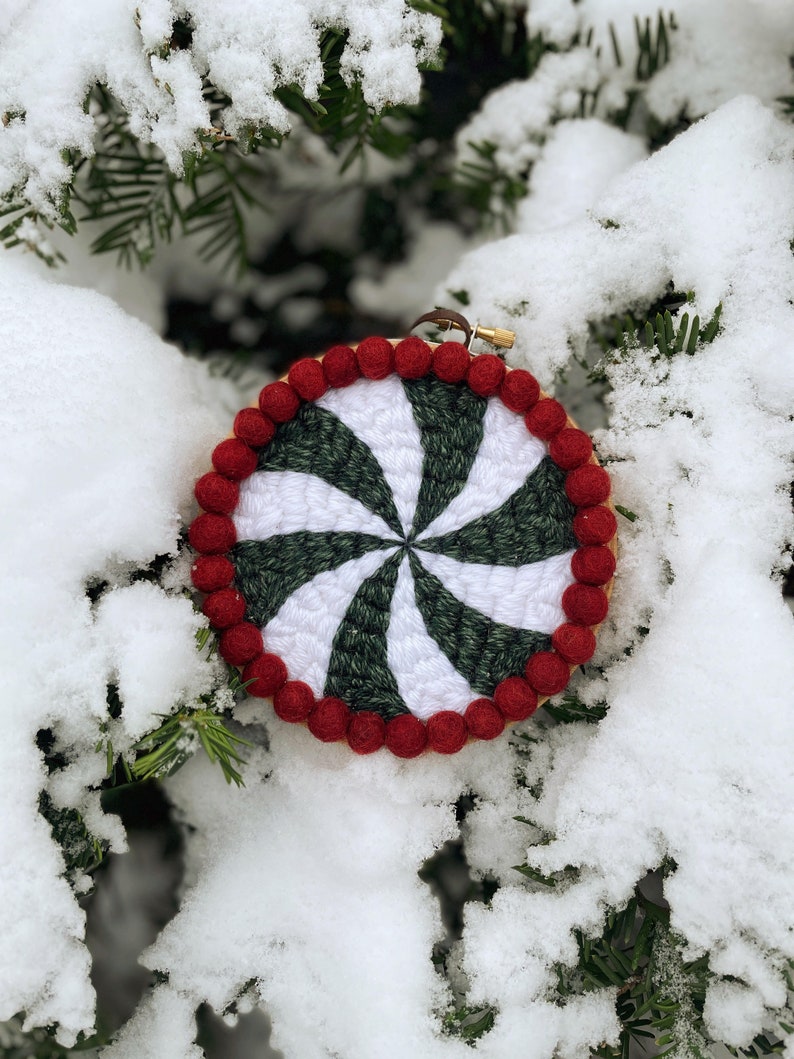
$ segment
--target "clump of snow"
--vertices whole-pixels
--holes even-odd
[[[352,758],[347,747],[320,745],[303,727],[268,723],[270,750],[250,752],[244,791],[231,791],[209,764],[196,758],[173,778],[168,789],[186,823],[196,830],[187,848],[187,889],[180,911],[144,957],[145,964],[169,975],[169,993],[177,992],[187,1014],[205,998],[220,1012],[256,979],[255,994],[273,1019],[272,1045],[285,1054],[317,1059],[333,1053],[356,1059],[404,1052],[432,1059],[462,1059],[472,1053],[466,1043],[440,1033],[440,1015],[450,1007],[452,996],[430,961],[433,942],[443,936],[437,903],[415,873],[425,856],[457,833],[454,805],[463,783],[471,783],[487,799],[504,804],[513,789],[512,752],[506,740],[475,745],[463,756],[402,762],[384,753],[364,760]],[[549,1055],[559,1042],[570,1053],[615,1035],[616,1025],[608,998],[584,998],[563,1009],[545,1001],[531,1008],[528,1017],[507,1024],[511,1042],[518,1042],[530,1022],[535,1036],[522,1040],[522,1055]],[[149,1029],[152,1053],[167,1046],[167,1035],[142,1010],[134,1022]],[[267,706],[251,702],[237,713],[258,724],[268,717]],[[494,1047],[487,1038],[479,1045],[483,1055],[497,1057],[516,1053],[503,1050],[498,1036]],[[116,1046],[112,1059],[128,1059],[136,1052]]]
[[[17,7],[0,44],[0,196],[17,188],[38,209],[50,214],[72,172],[61,152],[72,150],[90,156],[95,120],[83,110],[87,93],[95,83],[105,84],[128,113],[132,134],[157,145],[174,171],[182,173],[184,153],[197,149],[197,131],[211,129],[210,112],[202,93],[202,76],[232,100],[223,117],[225,131],[236,136],[245,126],[266,127],[285,134],[292,127],[287,109],[274,96],[278,87],[295,84],[307,98],[316,99],[323,76],[319,38],[330,27],[348,33],[340,65],[346,81],[359,80],[366,103],[379,110],[391,103],[417,102],[420,85],[418,65],[435,57],[442,31],[437,17],[413,10],[404,0],[296,0],[278,7],[244,2],[218,4],[207,0],[112,0],[97,0],[65,5],[46,0],[31,0]],[[170,49],[171,30],[177,17],[190,22],[193,31],[191,44],[182,50]]]
[[[641,138],[597,119],[560,121],[552,127],[533,167],[528,182],[528,196],[520,202],[515,226],[517,231],[529,233],[556,228],[583,217],[615,177],[646,156],[648,152]]]
[[[0,324],[4,506],[9,515],[2,523],[2,706],[4,731],[0,783],[3,812],[0,818],[0,888],[7,917],[0,960],[0,1020],[24,1009],[30,1026],[58,1023],[64,1042],[93,1023],[88,954],[82,944],[83,916],[64,877],[62,857],[38,808],[38,793],[46,787],[56,804],[80,807],[92,831],[120,845],[124,842],[116,818],[103,816],[90,789],[104,776],[104,755],[94,752],[106,714],[106,686],[117,678],[128,686],[130,701],[128,744],[146,721],[143,681],[159,684],[162,708],[170,692],[188,695],[206,690],[205,672],[195,663],[195,622],[186,599],[166,598],[160,588],[138,585],[109,594],[102,620],[97,622],[85,586],[107,580],[124,583],[130,569],[176,549],[181,525],[191,508],[191,486],[215,440],[226,430],[198,397],[193,377],[200,370],[101,295],[45,281],[11,257],[0,260],[4,308]],[[35,739],[38,729],[51,728],[73,763],[48,780]],[[131,654],[136,640],[141,653],[137,666]],[[180,671],[167,673],[169,653]]]
[[[158,1059],[205,1059],[205,1053],[195,1042],[197,1030],[193,1011],[175,989],[167,984],[146,995],[135,1015],[122,1029],[112,1044],[100,1052],[105,1059],[126,1059],[130,1057],[158,1056]]]
[[[742,97],[725,106],[612,184],[589,219],[534,236],[515,236],[472,252],[444,284],[477,292],[473,313],[520,330],[512,362],[535,369],[548,386],[573,349],[585,349],[588,324],[660,296],[670,281],[677,290],[693,290],[702,321],[722,302],[722,328],[713,344],[669,358],[641,348],[605,363],[611,385],[609,427],[595,438],[612,474],[617,499],[640,517],[621,524],[621,558],[610,627],[603,630],[598,659],[607,671],[595,687],[610,702],[610,713],[594,732],[552,732],[529,760],[526,784],[544,783],[537,803],[518,809],[556,839],[529,851],[529,861],[545,873],[576,865],[583,877],[562,894],[529,893],[507,873],[490,909],[469,906],[464,966],[477,1000],[504,1003],[504,959],[511,952],[510,994],[526,999],[547,984],[551,960],[570,957],[570,929],[597,925],[600,906],[625,903],[638,878],[668,855],[678,865],[665,887],[674,929],[686,939],[692,954],[715,953],[714,973],[743,980],[752,999],[743,1004],[747,1033],[762,1029],[761,1013],[784,998],[781,960],[794,957],[789,866],[794,853],[794,831],[786,808],[794,758],[789,699],[794,675],[794,625],[770,574],[779,569],[794,531],[788,493],[794,438],[789,414],[793,401],[794,312],[789,301],[794,275],[789,239],[794,227],[794,132],[754,100]],[[470,856],[481,871],[490,870],[494,809],[486,806],[470,815]],[[730,1020],[719,1022],[724,1003],[709,1006],[712,1031],[736,1036]],[[510,938],[509,951],[492,940]],[[630,661],[624,648],[636,637]]]
[[[492,92],[456,136],[458,165],[479,161],[472,145],[495,144],[494,162],[500,171],[514,177],[522,176],[543,155],[543,144],[556,122],[573,117],[609,118],[627,106],[636,94],[657,120],[674,125],[680,118],[698,119],[740,93],[752,93],[771,106],[793,93],[789,57],[794,51],[794,29],[787,0],[728,0],[716,10],[711,0],[693,0],[676,8],[660,7],[658,0],[638,0],[628,8],[623,0],[533,0],[526,14],[528,32],[564,50],[547,52],[530,78],[510,83]],[[659,69],[637,71],[640,48],[637,34],[649,32],[654,53],[659,39],[659,15],[664,19],[667,46],[659,48]],[[594,157],[606,166],[608,152],[604,147]],[[575,41],[585,41],[589,44],[570,47]],[[575,171],[566,170],[569,182]]]
[[[763,1002],[757,993],[738,982],[719,982],[711,988],[707,997],[704,1012],[705,1024],[727,1044],[735,1048],[748,1046],[763,1024],[765,1013]]]
[[[542,143],[553,117],[575,116],[581,106],[581,91],[594,91],[598,84],[598,62],[594,52],[581,46],[566,52],[545,54],[531,80],[511,82],[497,89],[488,96],[481,107],[456,135],[456,153],[459,166],[482,161],[474,146],[490,143],[495,146],[494,160],[499,170],[511,175],[519,175],[539,156]]]
[[[102,597],[96,609],[94,632],[107,651],[106,667],[123,703],[122,725],[127,738],[133,742],[161,724],[158,715],[169,714],[175,707],[210,691],[222,677],[196,648],[195,635],[206,624],[201,615],[197,614],[190,599],[167,595],[156,585],[144,581],[110,590]]]

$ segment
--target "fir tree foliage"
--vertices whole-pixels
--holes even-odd
[[[104,84],[93,85],[87,94],[84,108],[96,121],[94,152],[89,156],[66,151],[64,161],[72,167],[72,181],[52,204],[53,216],[45,216],[27,202],[22,186],[0,199],[0,242],[7,248],[23,245],[51,266],[65,259],[62,252],[54,250],[42,230],[57,227],[74,235],[79,224],[91,221],[104,222],[92,245],[93,253],[115,252],[121,265],[148,265],[158,245],[179,236],[199,236],[199,254],[241,274],[249,263],[246,212],[263,208],[262,191],[267,185],[267,163],[248,160],[284,143],[284,134],[274,129],[249,126],[233,137],[223,128],[223,113],[232,101],[205,76],[202,91],[212,119],[208,128],[196,130],[196,149],[183,155],[181,173],[171,172],[161,151],[131,133],[127,114]],[[360,158],[367,145],[392,158],[406,151],[412,139],[389,119],[405,112],[405,107],[387,107],[378,112],[366,102],[360,83],[345,81],[340,65],[348,33],[329,27],[322,35],[319,50],[324,73],[317,99],[307,98],[298,85],[282,85],[275,90],[275,98],[301,123],[339,156],[342,172]],[[175,20],[171,39],[155,53],[160,60],[192,45],[191,21]],[[24,116],[7,112],[1,116],[4,125]]]
[[[633,58],[633,84],[628,88],[624,105],[618,110],[605,110],[600,101],[601,84],[593,91],[581,91],[578,116],[584,118],[600,116],[623,130],[636,127],[641,117],[650,146],[660,146],[680,130],[679,123],[669,129],[650,117],[643,105],[644,86],[670,59],[674,35],[678,25],[675,15],[660,10],[656,17],[634,18],[635,54]],[[468,200],[487,224],[510,232],[517,204],[526,195],[531,171],[531,163],[519,174],[505,172],[498,163],[496,143],[488,139],[468,144],[475,157],[463,160],[456,173],[456,180],[465,191]],[[614,25],[609,23],[611,54],[603,55],[603,47],[594,43],[592,30],[582,38],[578,34],[570,41],[570,47],[584,46],[592,49],[599,62],[624,68],[630,61],[621,47]],[[560,51],[559,45],[544,41],[542,34],[531,34],[531,8],[529,14],[530,33],[523,39],[521,51],[527,65],[521,76],[530,78],[546,53]],[[552,115],[551,125],[568,114]]]

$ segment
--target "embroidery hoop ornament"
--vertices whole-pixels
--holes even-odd
[[[304,724],[322,742],[346,741],[355,754],[368,754],[385,747],[400,758],[411,758],[429,750],[450,755],[472,740],[497,738],[508,725],[528,719],[545,701],[565,688],[574,670],[594,655],[597,629],[606,617],[613,584],[616,555],[616,522],[609,477],[594,455],[590,439],[526,370],[508,368],[496,354],[471,354],[470,346],[476,337],[505,348],[515,340],[510,331],[471,326],[465,318],[449,309],[422,315],[410,328],[427,321],[462,330],[466,342],[430,343],[411,335],[401,340],[369,338],[354,346],[335,346],[323,356],[299,360],[283,378],[262,388],[257,405],[242,409],[235,418],[233,434],[215,448],[212,457],[214,470],[200,477],[194,490],[202,511],[191,525],[188,539],[198,554],[191,571],[195,589],[205,594],[202,608],[219,637],[219,654],[240,670],[250,696],[272,699],[275,714],[284,722]],[[502,407],[523,421],[527,434],[547,447],[548,458],[541,461],[561,477],[572,517],[570,528],[574,542],[567,585],[561,594],[561,618],[541,649],[532,649],[519,666],[501,676],[489,694],[473,694],[468,704],[445,708],[443,701],[422,706],[423,718],[406,709],[392,715],[380,708],[367,708],[367,689],[355,686],[359,701],[348,703],[325,687],[318,692],[293,672],[268,641],[268,622],[257,621],[256,578],[245,572],[246,560],[241,551],[251,540],[237,535],[255,498],[256,470],[269,458],[287,433],[294,439],[297,430],[286,426],[320,408],[324,425],[329,421],[321,403],[326,394],[343,394],[357,382],[369,380],[370,385],[392,379],[406,388],[417,385],[432,394],[434,389]],[[401,567],[408,558],[413,575],[426,579],[414,551],[422,547],[420,532],[399,542],[392,530],[390,543]],[[382,560],[381,569],[391,565],[392,594],[400,577],[393,557]],[[280,530],[268,539],[284,545],[288,530]],[[346,534],[341,523],[334,539],[340,543]],[[347,493],[354,497],[355,487],[347,484]],[[425,592],[425,608],[434,609]],[[381,540],[379,555],[389,545]],[[423,434],[422,446],[433,443]],[[295,513],[284,512],[288,523]]]

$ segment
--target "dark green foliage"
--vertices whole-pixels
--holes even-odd
[[[601,1045],[593,1053],[603,1059],[628,1059],[632,1046],[651,1047],[654,1055],[705,1056],[707,1043],[702,1014],[709,972],[707,959],[685,960],[681,955],[681,942],[669,928],[669,908],[663,898],[651,898],[640,885],[626,907],[605,916],[601,937],[591,939],[581,932],[576,933],[579,958],[574,967],[557,966],[557,997],[561,1003],[588,991],[614,987],[616,991],[616,1012],[622,1027],[618,1045]]]
[[[592,725],[603,719],[608,711],[608,705],[604,702],[599,702],[591,706],[584,704],[575,693],[568,691],[560,697],[554,697],[543,704],[542,709],[557,722],[566,724],[581,721]]]
[[[500,225],[506,233],[509,229],[517,204],[526,194],[526,177],[508,174],[501,170],[496,159],[497,144],[486,140],[479,143],[468,144],[477,156],[477,161],[467,160],[462,162],[456,174],[456,178],[464,193],[465,201],[481,215],[492,222]]]
[[[472,1008],[462,1005],[447,1013],[442,1020],[442,1029],[447,1035],[460,1037],[473,1047],[477,1040],[489,1031],[493,1026],[497,1013],[494,1008],[488,1007],[481,1009]]]
[[[279,88],[274,95],[290,110],[300,116],[311,131],[321,136],[334,152],[341,154],[341,171],[346,170],[361,154],[365,146],[369,145],[388,157],[396,158],[406,152],[412,143],[411,135],[404,129],[397,130],[389,117],[397,117],[403,112],[403,107],[390,107],[377,114],[366,102],[359,82],[347,85],[341,74],[341,59],[347,39],[347,35],[330,29],[324,35],[321,46],[324,76],[317,100],[307,100],[296,85]]]
[[[271,128],[250,127],[234,138],[223,129],[223,111],[232,101],[205,77],[203,93],[210,110],[210,127],[196,131],[196,149],[183,156],[183,172],[177,176],[169,169],[160,150],[131,133],[126,112],[104,85],[93,85],[84,106],[98,112],[95,153],[88,158],[73,152],[64,159],[73,167],[73,180],[54,204],[55,222],[29,207],[20,187],[0,201],[0,218],[9,218],[0,229],[0,242],[8,248],[24,243],[51,265],[64,256],[42,244],[41,235],[30,234],[25,220],[51,228],[56,224],[72,235],[80,222],[106,222],[91,246],[94,253],[115,252],[121,265],[148,265],[159,244],[175,237],[198,236],[198,256],[218,261],[219,269],[242,272],[249,266],[248,213],[264,208],[269,189],[268,166],[246,157],[281,145],[285,137]],[[296,85],[282,86],[275,91],[276,98],[339,156],[342,171],[360,157],[366,145],[390,157],[400,157],[412,144],[409,130],[396,128],[392,119],[407,110],[389,106],[377,114],[365,101],[359,83],[346,84],[340,70],[347,35],[328,28],[319,43],[324,74],[317,101],[307,99]],[[170,42],[158,51],[161,58],[191,45],[192,30],[189,24],[177,19]],[[5,125],[25,115],[4,114]],[[72,211],[72,202],[81,208],[78,218]]]
[[[94,837],[87,829],[81,814],[74,808],[56,808],[47,792],[42,791],[39,797],[39,811],[50,825],[53,838],[61,847],[65,863],[65,874],[70,877],[79,874],[90,874],[102,863],[108,846]]]
[[[95,1056],[95,1049],[109,1043],[107,1035],[100,1033],[94,1034],[90,1037],[80,1034],[77,1042],[71,1049],[61,1045],[55,1039],[55,1027],[39,1027],[23,1033],[22,1026],[26,1018],[23,1011],[6,1022],[0,1024],[0,1056],[4,1059],[68,1059],[68,1057],[84,1055],[88,1052]]]
[[[652,307],[649,317],[640,323],[632,314],[626,314],[622,319],[617,317],[593,329],[593,336],[605,354],[590,371],[588,377],[590,382],[607,382],[607,366],[633,356],[638,349],[655,350],[652,361],[671,358],[682,353],[693,356],[696,352],[700,343],[711,343],[719,332],[722,303],[717,305],[711,317],[702,326],[698,314],[691,317],[687,311],[683,313],[676,324],[672,315],[695,297],[691,292],[685,295],[671,290],[657,307]],[[633,522],[637,515],[623,509],[617,509]]]
[[[210,709],[200,708],[183,710],[165,719],[160,727],[137,742],[134,748],[139,753],[130,768],[134,780],[168,777],[182,767],[200,745],[211,762],[219,764],[227,783],[234,782],[238,787],[245,784],[236,766],[245,762],[238,752],[241,746],[251,747],[251,743],[229,730],[222,718]]]
[[[635,513],[618,504],[615,504],[615,510],[626,519],[630,522],[635,522],[639,516]]]
[[[485,220],[509,229],[517,204],[526,192],[531,163],[519,174],[503,172],[496,159],[497,143],[486,140],[468,144],[478,158],[461,163],[455,177],[464,193],[466,202]],[[609,120],[624,129],[634,125],[634,118],[642,99],[642,85],[667,63],[671,55],[673,34],[678,27],[674,14],[666,15],[660,10],[656,18],[634,19],[636,54],[634,74],[637,86],[629,89],[624,107],[609,116]],[[543,41],[542,36],[523,36],[520,42],[520,53],[527,68],[514,77],[529,77],[546,52],[558,50],[556,46]],[[678,124],[671,128],[664,127],[644,112],[643,123],[648,126],[647,134],[650,143],[656,146],[668,141],[680,129]],[[592,92],[581,92],[580,117],[590,117],[596,114],[600,88]],[[609,25],[614,63],[618,66],[625,64],[614,26]],[[570,44],[594,47],[590,34],[584,39],[575,38]]]
[[[217,258],[221,268],[243,271],[248,263],[247,228],[249,211],[263,208],[262,193],[263,169],[245,158],[238,145],[218,131],[199,134],[199,152],[185,155],[183,176],[178,177],[169,169],[159,149],[141,141],[130,132],[126,113],[107,90],[97,85],[91,96],[101,112],[93,157],[74,159],[75,179],[72,198],[82,209],[79,221],[106,221],[91,246],[94,253],[116,252],[120,264],[146,266],[153,257],[158,245],[177,236],[197,236],[197,253],[204,258]]]

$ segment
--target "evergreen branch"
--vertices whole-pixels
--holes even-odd
[[[636,1046],[653,1048],[657,1058],[669,1055],[706,1059],[714,1042],[708,1033],[703,1017],[706,990],[713,977],[706,956],[690,960],[681,955],[685,942],[670,929],[670,913],[666,902],[653,902],[639,887],[624,908],[606,914],[600,937],[590,938],[580,931],[576,932],[578,959],[574,966],[556,965],[555,972],[557,980],[556,995],[561,1002],[593,990],[612,988],[616,991],[615,1009],[621,1027],[618,1045],[602,1044],[592,1052],[602,1059],[625,1059]],[[776,1026],[780,1033],[768,1031],[757,1036],[749,1047],[742,1049],[727,1048],[734,1055],[755,1059],[783,1052],[783,1038],[789,1032],[791,1009],[786,1007],[778,1016]]]
[[[527,194],[526,180],[505,173],[499,167],[496,158],[497,145],[489,140],[478,143],[471,142],[467,145],[477,154],[477,161],[469,160],[462,162],[455,175],[455,181],[462,194],[467,205],[473,208],[490,223],[497,223],[507,233],[518,202]]]
[[[667,31],[673,32],[678,28],[675,16],[672,12],[666,19],[661,9],[657,16],[655,27],[648,16],[643,22],[636,15],[634,21],[638,51],[635,69],[635,75],[638,81],[647,81],[670,60],[670,42]]]
[[[547,700],[542,707],[556,722],[565,724],[581,721],[590,724],[597,723],[605,717],[608,711],[608,705],[605,701],[589,706],[582,702],[575,693],[566,692],[560,701]]]
[[[46,790],[39,794],[39,812],[49,823],[53,839],[61,848],[65,864],[65,874],[71,877],[77,875],[92,873],[103,862],[107,849],[107,843],[98,839],[89,832],[81,815],[76,809],[56,807]]]
[[[463,1039],[467,1044],[474,1046],[477,1040],[489,1031],[493,1026],[497,1012],[495,1008],[489,1006],[484,1008],[472,1008],[462,1005],[446,1013],[442,1021],[442,1029],[445,1034]]]
[[[238,747],[253,745],[230,731],[224,724],[222,719],[210,709],[201,708],[194,710],[184,710],[166,719],[158,729],[138,741],[132,748],[140,753],[131,766],[132,776],[137,780],[168,777],[182,767],[200,745],[211,762],[219,763],[227,783],[233,782],[238,786],[244,785],[242,777],[234,765],[243,764],[245,760],[238,752]]]
[[[718,304],[709,320],[702,327],[698,315],[691,316],[685,311],[676,324],[669,306],[675,311],[695,296],[691,292],[684,295],[674,292],[667,295],[664,303],[642,323],[629,313],[623,318],[614,317],[599,329],[593,328],[593,335],[605,354],[591,370],[588,376],[590,382],[607,382],[606,365],[628,357],[638,350],[656,348],[657,354],[651,359],[671,358],[682,353],[690,356],[695,354],[699,345],[711,343],[719,332],[722,303]],[[633,521],[632,514],[621,510],[621,514]]]

